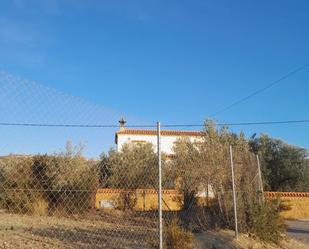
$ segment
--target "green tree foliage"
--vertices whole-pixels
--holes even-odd
[[[262,136],[251,141],[250,142],[251,149],[256,153],[260,153],[262,171],[266,188],[267,190],[274,191],[309,191],[309,176],[308,153],[305,149],[287,144],[280,140],[271,138],[266,135],[262,135]]]
[[[120,152],[116,152],[115,150],[110,150],[108,157],[108,162],[102,163],[103,169],[101,167],[101,174],[107,181],[108,186],[116,188],[132,189],[145,188],[153,188],[157,186],[158,178],[157,157],[153,149],[153,145],[149,143],[144,144],[125,144]],[[105,178],[104,174],[106,174],[110,176]],[[104,170],[108,169],[108,173]]]
[[[243,135],[238,136],[232,133],[229,133],[227,127],[223,127],[218,130],[212,121],[206,121],[204,130],[201,139],[194,142],[187,140],[179,140],[174,147],[175,156],[171,162],[170,170],[169,170],[174,179],[179,178],[181,189],[184,193],[184,208],[187,209],[194,204],[195,197],[198,191],[205,191],[209,185],[211,186],[213,191],[217,194],[221,209],[222,208],[220,195],[225,191],[230,189],[230,178],[229,155],[229,145],[232,144],[235,150],[242,151],[246,151],[248,147]],[[237,168],[236,173],[241,170],[242,163],[241,159],[234,162],[240,164]],[[239,182],[242,180],[238,177],[241,174],[236,174],[236,181]],[[239,153],[239,157],[244,154]]]
[[[283,219],[280,215],[280,205],[278,205],[277,200],[266,200],[266,203],[257,203],[248,209],[247,231],[257,237],[264,241],[267,241],[276,243],[282,239],[285,226]]]
[[[158,177],[157,156],[154,152],[153,144],[147,143],[145,144],[126,144],[122,146],[122,150],[118,152],[112,149],[109,151],[108,155],[104,154],[101,155],[101,159],[99,164],[100,184],[103,187],[116,188],[122,190],[116,204],[117,208],[124,209],[133,209],[137,200],[135,190],[141,188],[157,188]]]
[[[109,154],[107,154],[103,153],[101,154],[99,164],[98,162],[99,178],[100,187],[104,187],[105,188],[109,187],[109,183],[108,180],[111,175],[111,168],[110,170],[111,164],[109,159],[109,155],[114,153],[114,150],[110,150]]]
[[[278,218],[279,209],[267,202],[262,203],[258,190],[257,173],[257,161],[255,156],[250,150],[249,144],[245,138],[243,132],[239,135],[232,133],[225,127],[218,129],[212,121],[206,121],[205,127],[202,138],[195,141],[181,140],[176,144],[174,149],[175,155],[172,161],[170,162],[169,175],[179,183],[179,189],[184,193],[183,203],[184,213],[181,217],[187,228],[192,223],[200,228],[208,228],[211,223],[215,226],[234,228],[233,200],[232,196],[231,173],[229,146],[232,145],[233,149],[233,156],[237,204],[238,223],[240,231],[254,234],[262,239],[267,240],[272,237],[272,228],[274,232],[275,240],[280,238],[276,235],[281,233],[281,223]],[[210,186],[215,196],[215,202],[210,206],[205,208],[197,205],[197,194],[205,192],[208,186]],[[268,226],[268,230],[264,233],[260,230],[261,226],[259,220]]]

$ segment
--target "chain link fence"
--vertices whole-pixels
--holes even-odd
[[[105,168],[104,163],[86,159],[80,155],[63,153],[54,155],[20,156],[9,155],[0,158],[0,172],[1,238],[3,248],[153,248],[157,246],[158,240],[158,217],[157,192],[153,185],[157,176],[155,172],[145,174],[145,168],[139,172],[138,166],[147,166],[156,158],[151,158],[145,161],[145,165],[139,165],[134,169],[137,179],[131,178],[130,173],[126,168],[131,166],[122,158],[109,169]]]
[[[158,173],[154,165],[157,161],[156,154],[152,153],[143,158],[149,151],[148,147],[142,156],[139,150],[126,153],[122,156],[114,149],[107,154],[99,155],[114,145],[114,138],[118,120],[122,114],[110,109],[96,105],[33,82],[0,71],[0,125],[0,248],[150,248],[156,247],[158,242],[158,208],[157,201]],[[79,145],[74,146],[70,139]],[[100,127],[101,123],[110,125]],[[65,144],[65,149],[59,149]]]
[[[106,111],[44,87],[1,73],[0,77],[1,97],[5,99],[1,106],[0,118],[7,121],[1,125],[0,133],[3,138],[0,149],[0,248],[8,249],[23,248],[125,248],[143,249],[148,248],[187,249],[205,248],[205,241],[197,239],[194,233],[220,227],[235,228],[235,206],[233,202],[230,153],[228,148],[232,143],[234,152],[235,181],[238,222],[240,230],[247,230],[248,209],[261,202],[261,178],[259,177],[256,156],[250,151],[244,138],[228,132],[225,128],[218,130],[211,123],[205,124],[205,130],[198,132],[199,136],[177,136],[177,131],[172,131],[178,140],[169,145],[174,153],[159,153],[160,137],[156,130],[151,131],[157,137],[152,143],[136,140],[108,150],[102,142],[111,144],[118,127],[112,125],[108,127],[101,126],[96,117],[104,117],[114,125],[120,115],[111,111]],[[86,152],[83,144],[75,146],[68,140],[64,150],[54,152],[59,144],[55,142],[58,138],[67,139],[73,136],[77,140],[89,139]],[[92,151],[101,151],[100,157],[92,157]],[[19,110],[12,107],[9,103],[26,108]],[[41,104],[37,111],[30,108]],[[59,103],[66,103],[61,110]],[[142,129],[142,125],[133,129]],[[27,124],[20,121],[27,120]]]
[[[89,160],[73,150],[68,145],[66,151],[58,154],[46,155],[24,156],[8,155],[0,158],[0,227],[1,242],[3,248],[160,248],[159,226],[158,185],[159,180],[158,159],[152,144],[135,145],[125,144],[120,152],[112,150],[107,154],[101,156],[101,160]],[[230,213],[233,207],[228,165],[222,164],[220,171],[226,176],[219,176],[215,179],[213,174],[219,175],[219,172],[207,172],[203,165],[196,167],[197,163],[194,153],[187,155],[177,153],[173,159],[167,159],[163,154],[162,165],[162,230],[163,248],[199,248],[195,241],[191,232],[205,230],[213,228],[221,222],[233,223]],[[241,186],[241,168],[238,163],[238,169],[235,173],[237,186]],[[237,195],[238,201],[251,191],[243,188],[243,191],[238,190]],[[254,186],[257,178],[252,175],[250,185]],[[176,240],[180,240],[181,245],[175,246]],[[222,181],[218,186],[218,180]],[[240,209],[246,208],[240,205]]]

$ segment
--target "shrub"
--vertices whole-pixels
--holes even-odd
[[[191,232],[185,230],[180,226],[177,224],[177,220],[173,219],[171,223],[172,224],[167,225],[165,231],[165,248],[170,249],[193,249],[193,236]]]
[[[173,219],[170,224],[164,226],[163,233],[163,248],[168,249],[191,249],[195,248],[193,241],[193,234],[189,231],[186,230],[177,223],[179,223],[177,219]],[[149,247],[155,249],[159,248],[159,240],[158,236],[151,236],[147,238],[147,243]]]
[[[116,208],[120,209],[121,210],[133,210],[136,205],[137,201],[137,196],[135,192],[133,191],[122,191],[119,195],[116,201]]]
[[[18,190],[14,191],[6,191],[4,197],[3,196],[4,202],[4,208],[5,208],[12,212],[17,213],[27,213],[31,212],[32,208],[32,204],[33,198],[30,191],[24,190]]]
[[[32,214],[40,216],[46,216],[48,213],[48,203],[44,198],[40,197],[39,197],[35,199],[32,204]]]
[[[28,213],[32,206],[33,196],[30,190],[31,186],[29,179],[31,175],[31,164],[32,162],[30,158],[20,158],[12,156],[8,156],[0,161],[1,182],[0,183],[1,206],[13,212]]]
[[[260,239],[264,241],[278,243],[282,237],[282,233],[285,227],[282,217],[280,217],[280,207],[273,201],[267,201],[262,204],[258,204],[253,206],[251,215],[248,217],[250,218],[249,225],[249,231],[253,234]]]
[[[64,213],[69,214],[82,212],[87,210],[93,205],[95,193],[98,186],[99,179],[97,165],[94,161],[87,160],[78,154],[61,153],[52,155],[38,155],[31,157],[20,157],[10,156],[0,161],[0,207],[5,208],[11,212],[24,213],[43,215],[62,209],[60,213]]]
[[[169,163],[171,169],[166,173],[174,180],[179,179],[179,189],[183,194],[183,210],[179,216],[181,220],[186,226],[186,228],[204,230],[211,228],[225,228],[234,229],[234,217],[232,187],[231,181],[230,146],[232,145],[234,172],[234,177],[236,192],[238,227],[240,232],[245,233],[250,233],[259,238],[266,241],[278,242],[281,236],[283,229],[279,216],[279,206],[268,202],[262,203],[259,179],[257,173],[257,160],[256,155],[251,152],[248,142],[243,133],[235,134],[228,131],[227,127],[217,128],[213,122],[206,122],[205,127],[200,140],[196,142],[188,140],[180,140],[175,144],[174,151],[174,156]],[[204,194],[210,185],[215,199],[215,202],[209,207],[202,207],[196,204],[195,198],[199,192]]]

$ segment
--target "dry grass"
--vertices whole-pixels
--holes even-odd
[[[286,218],[287,219],[309,219],[309,198],[283,198],[281,199],[284,205],[289,209],[281,212],[282,217]]]
[[[177,224],[177,220],[174,219],[166,228],[166,235],[165,240],[166,248],[169,249],[192,249],[194,248],[193,241],[193,236],[191,232],[185,230]]]
[[[267,243],[262,242],[249,237],[249,236],[242,234],[240,235],[238,241],[234,237],[234,231],[228,230],[222,230],[218,232],[210,231],[198,234],[195,236],[198,243],[198,248],[201,249],[256,249],[308,249],[309,246],[299,241],[292,239],[286,239],[281,241],[279,245]]]
[[[46,201],[42,198],[38,198],[33,202],[32,207],[32,213],[33,215],[42,216],[46,216],[48,213],[48,202]]]

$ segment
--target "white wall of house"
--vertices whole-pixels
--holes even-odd
[[[153,144],[154,149],[156,152],[157,148],[157,136],[152,134],[156,134],[155,133],[154,131],[151,135],[147,134],[124,134],[118,133],[117,136],[117,151],[121,151],[122,148],[124,144],[131,143],[142,143],[144,142]],[[192,142],[199,141],[201,141],[202,138],[199,136],[187,136],[161,135],[161,149],[162,153],[164,153],[168,155],[172,155],[173,153],[173,148],[176,142],[180,140],[181,139],[188,139]],[[197,196],[200,197],[214,197],[214,194],[211,186],[209,184],[208,188],[208,192],[207,190],[203,188],[198,191]]]
[[[145,142],[150,143],[154,145],[154,149],[156,152],[157,148],[157,136],[153,135],[143,135],[123,134],[118,134],[118,139],[117,150],[120,151],[123,145],[127,143],[140,143]],[[180,141],[178,140],[185,137],[183,136],[171,136],[161,135],[161,149],[162,153],[169,154],[167,155],[173,154],[173,148],[175,144],[175,142]],[[201,138],[199,138],[195,136],[193,137],[187,137],[191,142],[195,141]]]

